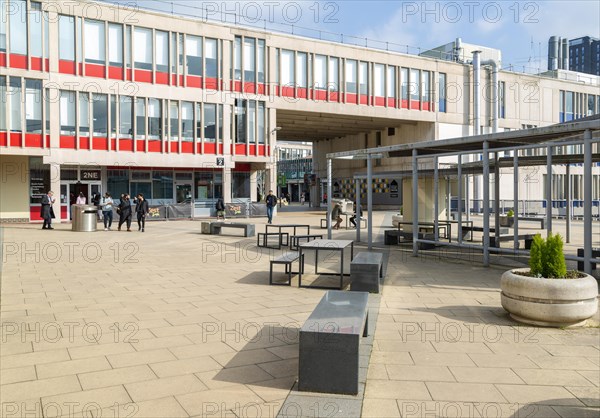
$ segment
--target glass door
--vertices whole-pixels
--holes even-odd
[[[191,183],[178,183],[175,185],[176,191],[176,203],[188,203],[192,201],[192,187],[193,187]]]

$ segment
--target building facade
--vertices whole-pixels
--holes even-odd
[[[569,40],[569,70],[600,76],[600,39],[588,36],[575,39]]]
[[[144,193],[152,205],[191,201],[210,207],[220,195],[228,202],[255,201],[262,188],[276,189],[277,139],[313,142],[313,174],[325,179],[325,153],[330,152],[467,135],[473,133],[473,73],[471,64],[403,54],[146,11],[81,0],[0,0],[2,15],[0,30],[0,161],[3,182],[0,191],[0,220],[39,221],[39,201],[49,188],[61,197],[54,210],[61,219],[67,219],[72,196],[82,192],[87,196],[108,191],[116,198],[122,193]],[[484,71],[480,128],[485,132],[492,130],[493,105],[498,107],[498,127],[503,130],[546,125],[600,112],[597,78],[587,83],[499,71],[498,97],[489,96],[491,75]],[[404,159],[390,159],[378,162],[375,167],[382,184],[393,183],[389,173],[409,168]],[[343,162],[335,166],[334,176],[340,183],[364,169],[364,162]],[[397,204],[400,198],[381,185],[382,203]]]

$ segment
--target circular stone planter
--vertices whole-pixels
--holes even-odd
[[[508,311],[512,318],[520,322],[541,326],[560,327],[583,325],[586,320],[594,315],[598,309],[598,285],[595,278],[586,274],[584,278],[574,279],[549,279],[524,276],[518,272],[528,272],[530,269],[516,269],[504,273],[501,278],[501,303],[504,309]]]

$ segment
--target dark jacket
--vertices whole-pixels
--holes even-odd
[[[50,201],[50,199],[47,194],[42,197],[41,206],[40,216],[44,219],[55,218],[55,216],[52,205]]]
[[[126,217],[131,217],[131,202],[128,200],[123,200],[125,199],[121,200],[118,206],[119,210],[120,218],[123,219],[128,218]]]
[[[275,207],[277,204],[277,198],[273,195],[267,195],[266,199],[266,203],[267,207]]]
[[[145,200],[140,201],[138,200],[136,204],[135,211],[136,213],[140,214],[147,214],[149,211],[149,206],[147,200],[143,199]]]
[[[219,198],[216,203],[215,208],[218,211],[224,211],[225,209],[225,207],[224,202],[222,198]]]

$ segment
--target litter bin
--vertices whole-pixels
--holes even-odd
[[[93,205],[86,205],[76,204],[71,206],[72,222],[72,231],[81,232],[95,232],[97,229],[97,219],[98,207]]]

